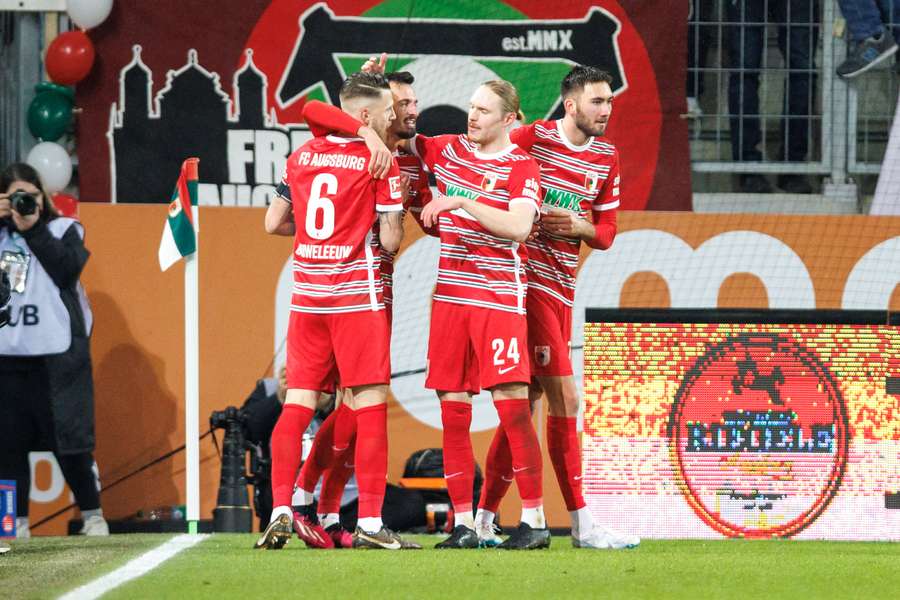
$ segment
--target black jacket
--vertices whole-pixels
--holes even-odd
[[[93,384],[89,334],[86,330],[85,316],[81,308],[76,287],[81,273],[90,255],[73,224],[59,240],[55,238],[43,222],[38,223],[22,235],[34,255],[60,290],[60,296],[69,313],[71,324],[72,342],[68,350],[60,354],[44,356],[57,449],[60,454],[75,454],[94,450],[95,444],[94,411],[94,388]]]

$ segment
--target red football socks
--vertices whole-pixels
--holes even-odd
[[[336,419],[334,427],[332,447],[333,451],[337,454],[348,451],[355,440],[357,429],[357,420],[355,411],[342,403],[334,412]],[[348,458],[348,462],[352,463],[353,457],[352,452]]]
[[[294,484],[301,458],[302,444],[302,437],[313,417],[314,411],[304,406],[293,404],[288,404],[283,407],[282,412],[272,433],[271,440],[272,466],[271,471],[273,506],[290,506]]]
[[[512,468],[522,502],[523,508],[534,508],[542,505],[542,459],[538,439],[531,421],[530,403],[527,397],[494,401],[495,406],[507,437],[512,458]]]
[[[385,403],[355,410],[357,426],[357,433],[355,453],[355,464],[359,493],[358,518],[380,518],[386,485],[388,447],[387,436],[387,407]]]
[[[441,411],[443,430],[443,448],[444,474],[447,488],[455,513],[471,513],[473,500],[474,467],[475,463],[470,434],[472,407],[470,403],[453,401],[441,401]]]
[[[485,460],[484,479],[480,501],[478,507],[497,514],[501,500],[506,494],[513,480],[512,458],[506,433],[501,422],[497,427]]]
[[[344,452],[336,455],[334,463],[324,474],[317,512],[321,514],[340,512],[341,502],[345,486],[354,472],[354,466],[355,438],[351,447]]]
[[[331,465],[333,457],[333,435],[338,411],[335,410],[323,421],[314,438],[309,455],[301,468],[296,482],[296,486],[307,492],[313,492],[323,472]]]
[[[318,508],[318,513],[338,513],[340,509],[344,488],[354,472],[354,460],[357,424],[355,412],[343,403],[335,411],[337,418],[335,423],[332,446],[333,454],[330,467],[324,473]]]
[[[548,452],[568,511],[575,511],[586,506],[582,492],[582,476],[581,451],[577,435],[577,425],[575,417],[547,416],[547,436]]]

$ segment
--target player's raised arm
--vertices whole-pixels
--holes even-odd
[[[361,71],[381,74],[385,73],[388,55],[384,52],[382,52],[379,57],[371,56],[361,68]]]
[[[511,130],[509,134],[510,140],[524,150],[530,152],[535,142],[534,124],[522,125]]]
[[[369,171],[375,178],[381,178],[385,176],[391,166],[392,154],[377,132],[349,114],[337,107],[320,101],[313,100],[306,103],[303,109],[303,117],[313,134],[318,137],[333,133],[341,133],[347,135],[362,137],[370,151]]]

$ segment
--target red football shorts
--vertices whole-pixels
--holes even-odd
[[[441,391],[476,393],[503,383],[529,383],[531,378],[527,347],[527,322],[525,316],[503,311],[437,301],[432,303],[432,309],[428,353],[428,369],[425,387]]]
[[[572,309],[564,304],[538,292],[529,292],[526,301],[529,355],[532,362],[532,376],[569,376],[573,374],[571,359],[571,343]]]
[[[344,388],[366,385],[390,384],[390,328],[385,311],[367,311],[333,314],[316,314],[292,311],[289,319],[287,353],[287,384],[289,389],[301,389],[325,391],[333,390],[336,378]]]

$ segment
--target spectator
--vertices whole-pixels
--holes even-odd
[[[701,0],[689,0],[688,39],[688,72],[686,84],[687,108],[688,117],[697,118],[703,114],[699,104],[699,98],[703,95],[705,86],[705,71],[707,63],[707,53],[712,46],[715,33],[714,30],[712,4]]]
[[[814,90],[813,72],[818,25],[818,2],[814,0],[730,0],[726,2],[727,42],[731,73],[729,79],[729,106],[732,152],[734,161],[763,161],[763,153],[758,146],[763,142],[760,118],[759,82],[765,48],[766,24],[772,22],[778,24],[777,45],[786,63],[787,73],[784,96],[785,108],[781,126],[781,158],[793,162],[805,162],[809,148],[809,121],[812,114]],[[811,185],[805,176],[796,174],[781,174],[777,181],[778,187],[788,193],[812,193]],[[760,173],[745,173],[740,175],[740,192],[765,193],[773,191],[769,181]]]
[[[30,537],[28,516],[30,481],[29,450],[52,449],[79,506],[84,523],[81,533],[88,535],[109,535],[100,505],[98,476],[92,454],[95,443],[92,375],[89,345],[92,317],[79,277],[89,255],[83,243],[83,228],[76,220],[58,216],[44,191],[36,171],[27,164],[12,164],[0,173],[0,267],[9,277],[12,288],[9,325],[0,331],[0,478],[17,481],[17,537]],[[19,190],[26,192],[11,202],[10,196]]]
[[[849,40],[849,49],[847,57],[835,70],[841,78],[851,79],[874,67],[897,52],[896,38],[900,32],[900,0],[838,0],[841,11],[846,21]]]

